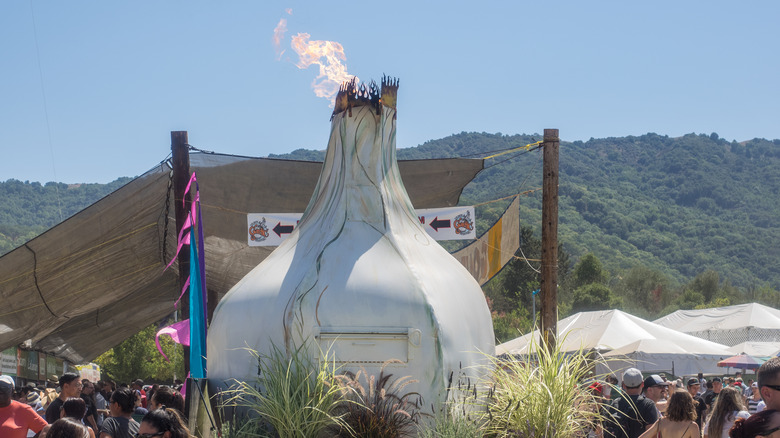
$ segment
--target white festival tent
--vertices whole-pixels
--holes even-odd
[[[780,355],[780,342],[771,342],[747,341],[728,348],[728,351],[736,355],[744,353],[757,358],[766,358]]]
[[[657,324],[715,342],[731,346],[744,342],[780,342],[780,310],[756,303],[744,304],[724,307],[694,310],[680,310],[654,321]]]
[[[731,355],[726,346],[685,334],[653,323],[618,310],[607,310],[577,313],[558,322],[558,336],[562,343],[562,351],[591,350],[603,355],[609,368],[597,367],[597,374],[612,372],[619,378],[622,370],[629,367],[635,367],[646,373],[655,372],[665,372],[680,376],[701,373],[723,373],[723,369],[717,367],[717,362]],[[496,354],[524,355],[528,353],[532,338],[530,333],[497,346]],[[535,342],[539,343],[539,330],[533,333]]]

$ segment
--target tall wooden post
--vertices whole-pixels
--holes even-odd
[[[171,131],[171,140],[173,175],[173,183],[176,229],[176,235],[178,236],[190,210],[191,198],[189,194],[184,194],[190,177],[188,135],[188,131]],[[189,245],[184,245],[178,255],[179,285],[178,293],[180,293],[190,273],[190,250]],[[184,294],[180,303],[181,320],[189,318],[189,294]],[[184,346],[184,370],[185,376],[190,372],[189,346]]]
[[[557,327],[558,311],[557,304],[557,281],[558,243],[557,239],[558,217],[558,189],[559,149],[559,133],[557,129],[545,129],[543,141],[542,227],[541,272],[541,318],[542,340],[548,351],[554,350]]]

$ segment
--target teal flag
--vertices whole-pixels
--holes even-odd
[[[200,267],[194,227],[190,228],[190,285],[189,298],[190,332],[190,372],[192,378],[206,378],[206,331],[204,297]]]

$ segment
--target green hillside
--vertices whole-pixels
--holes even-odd
[[[130,181],[130,178],[124,177],[107,184],[69,184],[49,182],[43,185],[38,182],[20,181],[12,179],[0,183],[0,243],[0,256],[17,247],[64,220]]]
[[[776,305],[780,280],[780,197],[780,140],[755,139],[744,143],[729,142],[714,135],[689,134],[675,139],[655,134],[560,143],[559,238],[561,245],[560,299],[563,313],[616,306],[644,317],[655,317],[674,309],[752,301]],[[4,253],[122,185],[128,179],[120,179],[107,185],[89,184],[77,186],[49,183],[45,185],[11,180],[0,184],[0,251]],[[487,202],[541,187],[542,151],[518,151],[488,159],[485,170],[465,189],[460,203],[478,205],[478,231],[483,232],[503,211],[510,201]],[[397,151],[400,159],[455,157],[484,157],[541,140],[541,135],[462,133]],[[524,260],[516,260],[485,288],[499,321],[507,330],[529,324],[530,293],[539,279]],[[524,255],[530,259],[538,258],[541,211],[541,190],[522,196],[520,208]],[[323,159],[322,151],[300,150],[281,156],[294,159]]]

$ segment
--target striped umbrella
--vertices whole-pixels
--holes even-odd
[[[736,355],[723,360],[717,363],[717,366],[722,367],[736,368],[745,369],[758,369],[764,361],[763,361],[752,356],[744,353]]]

